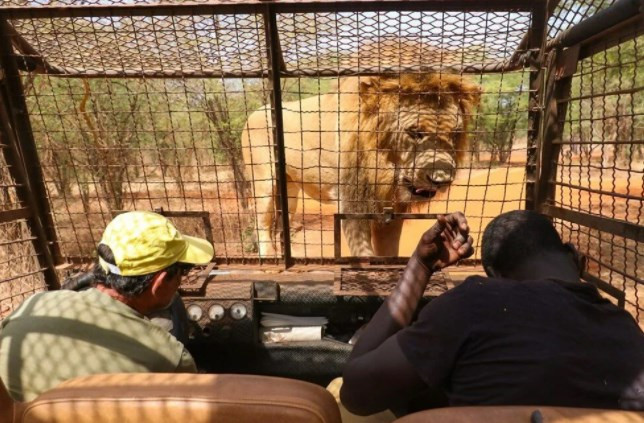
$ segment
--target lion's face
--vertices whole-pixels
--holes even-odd
[[[456,101],[443,99],[440,106],[431,102],[407,106],[402,103],[399,112],[399,130],[395,133],[393,160],[396,165],[397,171],[398,196],[400,201],[408,201],[416,199],[431,199],[439,189],[448,185],[453,181],[456,173],[459,142],[463,136],[463,118],[460,107]]]
[[[385,152],[387,161],[393,165],[394,181],[378,178],[389,178],[392,172],[382,172],[373,178],[383,185],[394,183],[396,199],[401,202],[427,199],[432,198],[438,190],[451,184],[454,180],[457,167],[463,161],[467,147],[466,126],[472,115],[472,109],[478,104],[481,88],[460,75],[440,74],[403,74],[399,76],[364,77],[357,81],[362,118],[359,129],[368,136],[360,137],[362,148],[372,142],[369,137],[375,138],[375,145],[380,153]],[[355,91],[356,79],[350,79],[340,88],[347,92]]]

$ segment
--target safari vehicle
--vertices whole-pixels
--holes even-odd
[[[167,375],[95,377],[53,390],[21,412],[0,395],[6,419],[75,421],[117,415],[121,421],[209,421],[218,417],[242,421],[338,421],[334,401],[311,385],[262,377],[275,376],[324,385],[340,374],[352,347],[351,340],[391,291],[420,234],[441,213],[462,210],[469,219],[476,245],[486,224],[499,213],[515,209],[535,209],[550,216],[565,241],[573,242],[588,259],[583,278],[644,323],[644,208],[644,79],[642,39],[644,6],[638,0],[510,0],[346,1],[3,0],[0,6],[0,315],[5,316],[36,291],[59,289],[62,283],[92,268],[96,245],[108,220],[126,210],[154,210],[170,218],[183,232],[209,239],[216,247],[213,262],[186,277],[180,291],[190,322],[187,345],[203,372],[217,375]],[[439,410],[406,421],[537,419],[536,408]],[[263,313],[326,318],[305,341],[283,340],[260,324]],[[429,301],[473,274],[483,274],[477,255],[432,277],[423,301]],[[543,416],[574,416],[580,413],[542,408]],[[584,411],[586,418],[608,419],[610,412]],[[189,400],[204,397],[213,400],[194,409]],[[242,404],[227,415],[220,404]],[[43,356],[43,371],[57,362]],[[423,133],[436,134],[428,144]],[[124,392],[131,401],[118,402]]]

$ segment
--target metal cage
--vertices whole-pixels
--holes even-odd
[[[399,223],[402,243],[391,248],[374,236],[374,250],[386,253],[366,261],[377,265],[401,263],[415,245],[407,243],[439,213],[461,210],[469,217],[476,245],[486,224],[499,213],[520,208],[534,209],[551,216],[563,238],[578,245],[589,260],[585,276],[642,320],[642,216],[643,190],[641,33],[643,13],[635,0],[493,1],[390,1],[372,2],[350,1],[191,1],[33,1],[7,0],[0,5],[1,114],[0,211],[0,263],[15,263],[0,274],[0,305],[8,310],[34,290],[58,287],[57,265],[90,263],[104,226],[114,214],[124,210],[161,210],[184,231],[213,239],[218,265],[277,265],[286,270],[359,261],[341,223],[370,221],[384,232]],[[422,154],[451,148],[452,163],[439,168]],[[430,188],[417,188],[419,175],[426,175]],[[477,257],[465,264],[476,271]]]

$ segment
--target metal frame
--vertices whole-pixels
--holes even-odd
[[[551,52],[547,84],[546,105],[547,112],[541,137],[541,157],[539,168],[538,181],[534,188],[535,202],[533,209],[541,210],[546,202],[554,198],[555,188],[550,182],[556,174],[556,162],[561,149],[563,134],[563,122],[567,112],[567,103],[562,103],[560,99],[569,97],[571,88],[572,77],[576,70],[579,50],[578,48],[569,48],[565,52],[558,49]]]
[[[57,263],[54,255],[60,251],[56,249],[54,228],[45,194],[42,176],[37,158],[29,160],[29,155],[36,155],[35,144],[30,132],[29,122],[25,115],[24,98],[21,92],[17,92],[16,88],[22,88],[17,72],[10,59],[10,44],[6,42],[0,42],[0,132],[7,145],[8,154],[5,155],[12,178],[17,182],[16,192],[20,202],[27,206],[16,210],[5,211],[0,214],[0,222],[7,222],[25,219],[34,233],[32,243],[37,256],[38,264],[43,274],[48,289],[58,289],[60,285],[55,269]],[[36,174],[30,172],[27,167],[27,162],[38,169]],[[0,29],[6,23],[0,19]],[[8,110],[14,110],[13,115]]]
[[[366,0],[250,0],[233,4],[225,0],[216,0],[206,3],[189,1],[175,4],[158,4],[78,5],[36,6],[32,7],[18,6],[0,6],[0,12],[8,13],[17,18],[56,17],[104,17],[122,14],[143,16],[155,15],[207,13],[224,14],[262,13],[268,5],[275,13],[298,13],[368,11],[398,11],[402,10],[417,11],[433,10],[437,11],[450,10],[473,11],[471,10],[500,11],[510,10],[523,11],[531,11],[535,2],[528,0],[489,0],[483,6],[479,0],[441,0],[437,1],[417,0],[408,0],[404,2],[397,0],[381,0],[377,2]]]
[[[275,168],[279,192],[278,196],[280,207],[279,213],[282,225],[282,251],[285,268],[292,266],[287,186],[286,177],[286,165],[282,108],[278,106],[282,104],[281,81],[281,74],[283,66],[283,59],[280,47],[276,16],[272,5],[267,5],[264,17],[269,64],[269,80],[272,86],[271,98],[274,150],[276,158]]]
[[[199,13],[218,14],[262,14],[264,18],[269,69],[254,73],[209,74],[204,72],[187,74],[180,77],[267,77],[272,83],[273,126],[282,224],[283,259],[222,259],[227,263],[282,263],[285,269],[299,263],[354,261],[365,261],[359,258],[340,257],[340,231],[342,219],[384,218],[382,214],[334,214],[335,260],[295,259],[291,254],[288,215],[288,201],[286,193],[285,158],[281,108],[274,106],[281,103],[281,78],[310,76],[308,72],[289,70],[285,68],[278,38],[276,14],[285,13],[404,10],[409,11],[438,11],[445,10],[484,11],[507,10],[532,12],[531,28],[519,46],[526,46],[527,55],[514,55],[509,61],[485,67],[464,67],[458,70],[466,73],[500,72],[530,66],[530,95],[528,159],[526,166],[526,208],[544,211],[552,216],[597,224],[611,233],[627,234],[630,239],[642,240],[641,226],[562,210],[545,205],[553,196],[552,177],[556,171],[556,159],[560,150],[562,129],[558,122],[565,108],[561,106],[570,91],[571,63],[605,48],[605,43],[598,47],[596,41],[610,39],[617,42],[641,29],[641,15],[637,0],[620,0],[612,6],[566,31],[547,44],[546,21],[555,9],[557,2],[492,0],[484,3],[474,0],[448,0],[435,2],[416,0],[403,2],[388,0],[378,2],[322,0],[317,2],[301,1],[252,1],[242,4],[218,3],[205,5],[191,2],[173,5],[123,5],[16,7],[0,7],[0,21],[3,33],[2,60],[7,73],[7,94],[13,114],[8,117],[18,136],[15,146],[20,146],[23,163],[31,164],[26,175],[33,190],[29,206],[44,222],[41,229],[35,224],[36,232],[41,231],[39,248],[46,253],[51,249],[52,264],[59,262],[60,257],[46,198],[38,161],[21,90],[18,65],[31,66],[35,72],[74,77],[102,77],[108,74],[99,72],[73,72],[50,65],[41,57],[33,57],[38,53],[10,27],[6,20],[20,18],[87,17],[108,17],[116,15],[146,16],[155,15],[183,15]],[[109,77],[178,77],[177,72],[123,72]],[[319,73],[314,76],[373,75],[358,68]],[[387,214],[393,219],[433,219],[435,214]],[[17,216],[28,217],[29,209],[0,213],[0,220],[11,220]],[[431,66],[424,68],[400,68],[382,69],[380,73],[407,71],[432,70]],[[17,60],[11,54],[10,40],[17,48],[26,60]],[[404,262],[403,258],[371,258],[372,262]],[[544,117],[544,107],[548,108],[548,116]]]
[[[495,0],[482,3],[472,0],[443,0],[439,1],[411,0],[402,2],[394,0],[374,1],[350,1],[324,0],[315,2],[309,1],[252,1],[236,4],[224,3],[206,4],[189,2],[173,5],[118,5],[27,7],[0,7],[0,15],[10,19],[81,17],[99,18],[123,15],[132,16],[145,16],[158,15],[177,16],[195,14],[260,14],[264,16],[268,50],[278,54],[279,63],[283,63],[279,45],[271,45],[278,40],[270,35],[270,22],[280,13],[360,12],[397,11],[444,11],[449,10],[472,11],[518,11],[531,12],[533,16],[532,22],[533,28],[545,28],[546,20],[545,11],[547,0],[515,0],[511,1]],[[200,72],[178,73],[174,71],[125,71],[114,73],[70,70],[51,65],[41,57],[32,57],[38,53],[12,29],[7,29],[8,33],[15,37],[14,44],[21,47],[22,54],[28,54],[25,60],[19,61],[34,66],[33,71],[64,77],[77,77],[90,78],[97,77],[126,78],[130,77],[189,78],[216,77],[235,78],[270,78],[274,73],[272,69],[249,72]],[[495,73],[522,69],[529,59],[518,55],[513,55],[510,60],[485,66],[442,67],[434,66],[381,67],[372,71],[354,68],[309,72],[298,70],[292,71],[284,67],[280,67],[280,77],[302,77],[365,76],[391,73],[447,70],[466,73]],[[533,43],[535,31],[545,37],[545,32],[531,28],[526,37],[519,45],[519,49],[526,44],[531,48],[538,48],[542,45],[541,41]]]
[[[541,144],[540,174],[534,191],[536,200],[533,208],[551,216],[596,228],[609,233],[642,242],[644,235],[644,228],[635,224],[563,209],[546,204],[554,198],[554,185],[558,159],[563,141],[563,127],[561,123],[565,119],[573,74],[576,70],[578,61],[612,46],[636,37],[644,32],[643,18],[644,12],[639,9],[639,2],[635,0],[620,0],[612,6],[602,11],[563,33],[548,45],[554,56],[553,63],[548,76],[546,105],[548,112],[542,131]],[[610,193],[612,195],[629,199],[640,199],[632,196]],[[602,194],[601,190],[588,190]]]
[[[6,110],[15,134],[16,147],[21,157],[25,172],[25,179],[33,196],[34,210],[41,221],[50,254],[55,264],[61,264],[63,260],[56,238],[55,227],[50,208],[46,198],[46,189],[34,138],[27,110],[22,83],[16,63],[11,56],[11,45],[8,37],[3,39],[0,46],[0,64],[5,82],[3,92]],[[0,36],[5,33],[4,29],[10,24],[0,17]]]
[[[644,31],[644,11],[637,0],[618,0],[616,3],[563,32],[556,38],[546,45],[551,55],[549,62],[546,89],[546,116],[541,133],[541,146],[538,181],[534,188],[535,201],[533,208],[551,217],[560,219],[638,242],[644,242],[644,227],[628,222],[566,209],[552,205],[555,194],[555,184],[576,188],[571,185],[556,182],[557,163],[563,144],[563,132],[572,85],[572,78],[576,71],[578,62],[583,59],[641,35]],[[584,271],[582,278],[595,285],[601,290],[617,299],[618,305],[623,308],[625,304],[625,292],[595,276]],[[641,199],[626,194],[610,193],[613,197],[632,199]],[[644,283],[636,277],[611,268],[611,270],[633,279],[638,283]],[[611,267],[592,257],[586,258],[605,267]],[[600,194],[606,193],[589,187],[587,191]]]
[[[530,58],[530,85],[528,122],[529,130],[527,144],[526,177],[526,197],[525,201],[526,209],[535,209],[536,187],[535,183],[538,178],[538,161],[540,145],[539,141],[543,110],[544,84],[545,78],[544,57],[545,53],[544,48],[546,41],[547,4],[545,2],[533,12],[532,26],[527,38],[528,52],[534,51],[538,53]]]

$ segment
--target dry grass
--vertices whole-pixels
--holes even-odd
[[[2,318],[33,293],[45,290],[44,279],[32,244],[30,240],[31,233],[25,221],[18,221],[0,225],[0,318]]]
[[[180,184],[171,177],[164,178],[159,175],[149,175],[149,180],[133,180],[125,188],[123,210],[149,210],[162,209],[166,211],[204,211],[209,213],[213,239],[217,255],[221,257],[240,257],[244,255],[244,232],[252,221],[252,214],[241,207],[229,172],[213,172],[205,175],[202,171],[198,182],[184,182]],[[92,257],[106,224],[111,220],[115,211],[106,199],[101,197],[92,185],[86,192],[85,202],[77,189],[65,196],[54,195],[50,198],[60,244],[64,255],[70,257]],[[179,229],[189,234],[202,237],[206,235],[202,220],[197,218],[172,218]],[[56,191],[50,187],[50,193]]]
[[[31,240],[31,232],[27,224],[23,219],[14,222],[0,223],[0,319],[9,313],[27,297],[34,293],[45,289],[44,279]],[[9,169],[2,154],[0,154],[0,210],[5,211],[13,210],[20,207],[15,188],[15,183],[9,173]]]

